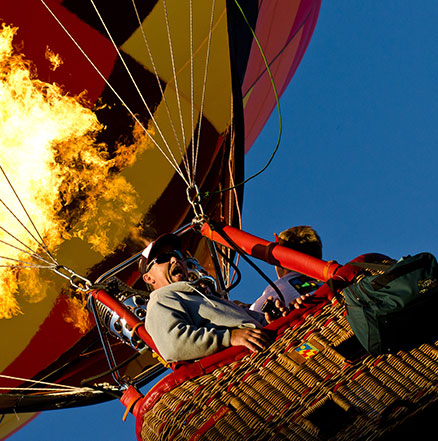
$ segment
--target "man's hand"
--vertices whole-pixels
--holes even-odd
[[[306,295],[302,295],[291,302],[289,306],[292,311],[293,308],[298,309],[305,307],[305,306],[303,303],[311,296],[308,294],[304,294]]]
[[[274,300],[272,296],[269,296],[262,307],[262,311],[265,312],[265,319],[268,324],[275,320],[275,319],[288,314],[289,309],[284,306],[283,302],[278,299]]]
[[[244,346],[254,352],[266,349],[270,342],[270,338],[268,332],[262,329],[244,328],[237,328],[231,330],[231,346]]]

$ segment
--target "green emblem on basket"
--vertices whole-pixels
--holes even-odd
[[[295,350],[298,354],[307,359],[312,357],[318,353],[320,351],[316,347],[311,344],[307,342],[305,342],[296,348]]]

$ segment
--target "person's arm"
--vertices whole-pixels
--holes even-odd
[[[257,328],[235,328],[231,330],[231,337],[230,342],[231,346],[242,346],[246,347],[252,351],[257,352],[265,349],[270,344],[271,340],[270,336],[265,330]]]
[[[148,304],[148,311],[145,324],[148,331],[162,356],[168,361],[177,361],[198,359],[230,346],[244,346],[253,351],[265,349],[269,342],[269,333],[261,329],[251,328],[230,328],[218,327],[212,324],[205,326],[198,326],[192,322],[189,312],[184,309],[184,305],[171,293],[167,295],[160,294],[159,300],[155,299]]]
[[[208,327],[199,327],[191,323],[189,314],[185,311],[179,303],[174,300],[165,299],[165,302],[160,301],[153,304],[151,308],[148,307],[148,311],[145,324],[148,331],[162,356],[168,361],[177,361],[198,359],[216,352],[224,347],[230,346],[231,332],[226,329],[219,329],[212,326]]]

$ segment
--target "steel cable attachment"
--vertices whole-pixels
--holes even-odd
[[[84,277],[78,274],[69,268],[62,265],[58,265],[57,267],[52,268],[53,271],[62,277],[68,280],[73,287],[78,290],[83,292],[87,292],[91,289],[92,285],[91,281]]]
[[[192,184],[192,185],[187,187],[186,192],[188,201],[192,207],[195,215],[194,223],[200,219],[204,219],[205,215],[201,202],[201,194],[200,194],[198,186],[196,184]]]

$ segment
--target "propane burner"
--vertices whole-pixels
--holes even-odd
[[[126,321],[115,312],[98,300],[95,300],[96,309],[98,317],[100,323],[109,333],[138,351],[142,351],[148,348],[146,345],[133,331]],[[122,304],[141,321],[145,320],[147,309],[147,305],[149,298],[149,293],[145,291],[136,290],[130,287],[119,279],[113,277],[104,282],[104,289]],[[92,301],[90,297],[88,302]]]
[[[199,285],[205,285],[209,287],[212,292],[216,292],[217,287],[215,279],[202,267],[196,258],[189,256],[184,259],[188,270],[188,276],[190,282],[198,282]]]
[[[116,312],[97,299],[95,299],[95,310],[101,327],[106,329],[109,333],[138,351],[142,351],[148,348],[144,341],[135,333],[130,325]],[[102,287],[109,295],[118,301],[141,321],[145,321],[150,293],[132,288],[114,276],[104,281]],[[216,281],[200,264],[196,258],[189,256],[184,259],[188,270],[189,282],[195,282],[198,288],[212,292],[216,292]],[[88,308],[91,309],[90,303],[93,296],[90,296],[88,303]]]

